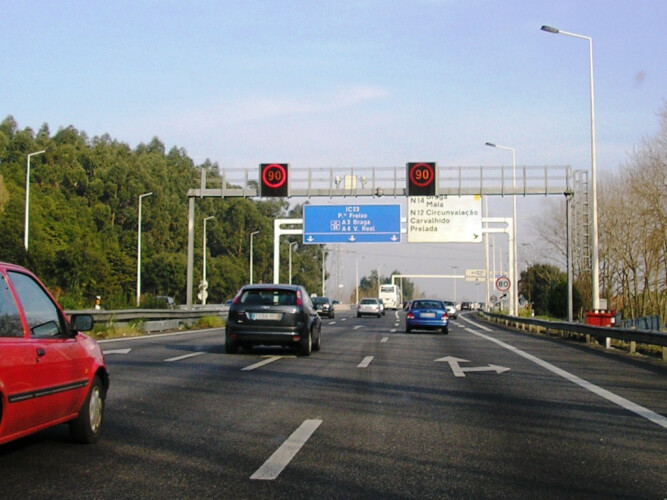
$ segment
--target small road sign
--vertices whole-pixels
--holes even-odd
[[[496,289],[502,292],[506,292],[510,290],[511,286],[511,282],[508,277],[503,276],[498,278],[497,279],[495,285]]]

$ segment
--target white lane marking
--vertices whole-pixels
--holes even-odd
[[[165,359],[165,362],[170,362],[177,361],[189,358],[194,357],[205,354],[205,352],[194,352],[196,353],[192,353],[167,359]]]
[[[250,479],[257,480],[275,480],[308,440],[323,421],[315,418],[303,422],[292,434],[271,456],[261,467],[250,476]]]
[[[332,321],[328,322],[328,325],[335,325],[336,323],[335,319],[334,321]]]
[[[362,325],[357,325],[353,327],[353,330],[359,329],[365,327]]]
[[[389,338],[387,337],[383,337],[380,341],[381,343],[385,343],[388,342]]]
[[[502,347],[515,353],[516,354],[529,360],[551,372],[562,377],[579,386],[597,395],[662,427],[667,429],[667,418],[651,410],[615,394],[601,387],[587,381],[537,357],[527,353],[515,347],[487,335],[468,329],[473,334],[493,342]]]
[[[396,328],[392,328],[394,329],[390,329],[390,333],[396,333],[397,329],[396,331]]]
[[[282,358],[284,356],[271,356],[261,361],[256,363],[245,367],[240,370],[242,371],[250,371],[275,361]]]
[[[107,350],[103,350],[103,353],[105,356],[111,354],[128,354],[131,350],[131,348],[127,348],[123,349],[117,349]]]
[[[366,368],[370,365],[374,358],[373,356],[366,356],[359,365],[356,366],[359,368]]]

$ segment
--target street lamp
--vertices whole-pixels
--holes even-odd
[[[253,252],[254,254],[253,245],[253,241],[254,235],[259,233],[261,231],[257,230],[250,233],[250,255],[249,266],[250,284],[253,284]]]
[[[322,253],[322,297],[326,296],[325,289],[325,260],[327,251],[326,251],[324,245],[321,249]]]
[[[28,250],[29,240],[29,208],[30,186],[30,161],[31,157],[40,154],[45,153],[45,149],[40,151],[34,152],[27,155],[26,182],[25,209],[24,236],[24,247],[26,251]]]
[[[359,302],[359,258],[358,254],[355,258],[355,278],[356,300],[356,304],[360,303]],[[365,259],[365,256],[362,256],[361,259]]]
[[[513,183],[512,181],[513,191],[513,248],[512,277],[512,292],[510,302],[510,315],[514,314],[518,315],[518,264],[517,227],[518,229],[517,218],[516,191],[516,152],[514,148],[489,142],[486,142],[485,145],[491,147],[511,151],[512,155],[513,173]]]
[[[142,199],[153,194],[152,192],[148,192],[139,196],[138,207],[138,227],[137,250],[137,273],[136,296],[136,305],[138,308],[140,304],[141,286],[141,240],[142,218]]]
[[[453,300],[455,304],[457,302],[456,295],[456,285],[457,287],[456,280],[456,269],[459,267],[457,266],[451,266],[452,268],[453,276],[454,292],[454,296]]]
[[[560,34],[577,38],[587,40],[589,44],[590,98],[591,132],[591,170],[592,192],[592,223],[591,227],[592,237],[592,268],[591,272],[592,286],[592,307],[595,311],[600,308],[599,287],[599,260],[598,237],[597,188],[596,134],[595,119],[594,84],[593,59],[593,43],[591,37],[564,31],[549,26],[543,25],[540,30],[550,33]]]
[[[289,242],[289,284],[292,284],[292,250],[293,246],[297,245],[298,243],[297,241]]]
[[[203,219],[203,252],[202,275],[201,300],[202,305],[206,305],[208,283],[207,282],[207,269],[206,265],[207,257],[207,242],[206,231],[207,221],[215,218],[215,216],[210,216]]]

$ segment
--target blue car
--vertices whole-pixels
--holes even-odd
[[[430,299],[416,299],[411,302],[407,310],[406,319],[406,333],[410,333],[413,330],[439,330],[444,334],[448,334],[449,316],[444,302],[440,300]]]

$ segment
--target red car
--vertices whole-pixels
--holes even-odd
[[[93,320],[91,315],[86,314],[67,316],[43,284],[28,270],[19,266],[0,262],[0,445],[57,424],[69,423],[72,437],[77,442],[91,443],[97,440],[100,433],[109,379],[102,351],[96,342],[81,332],[92,329]]]

